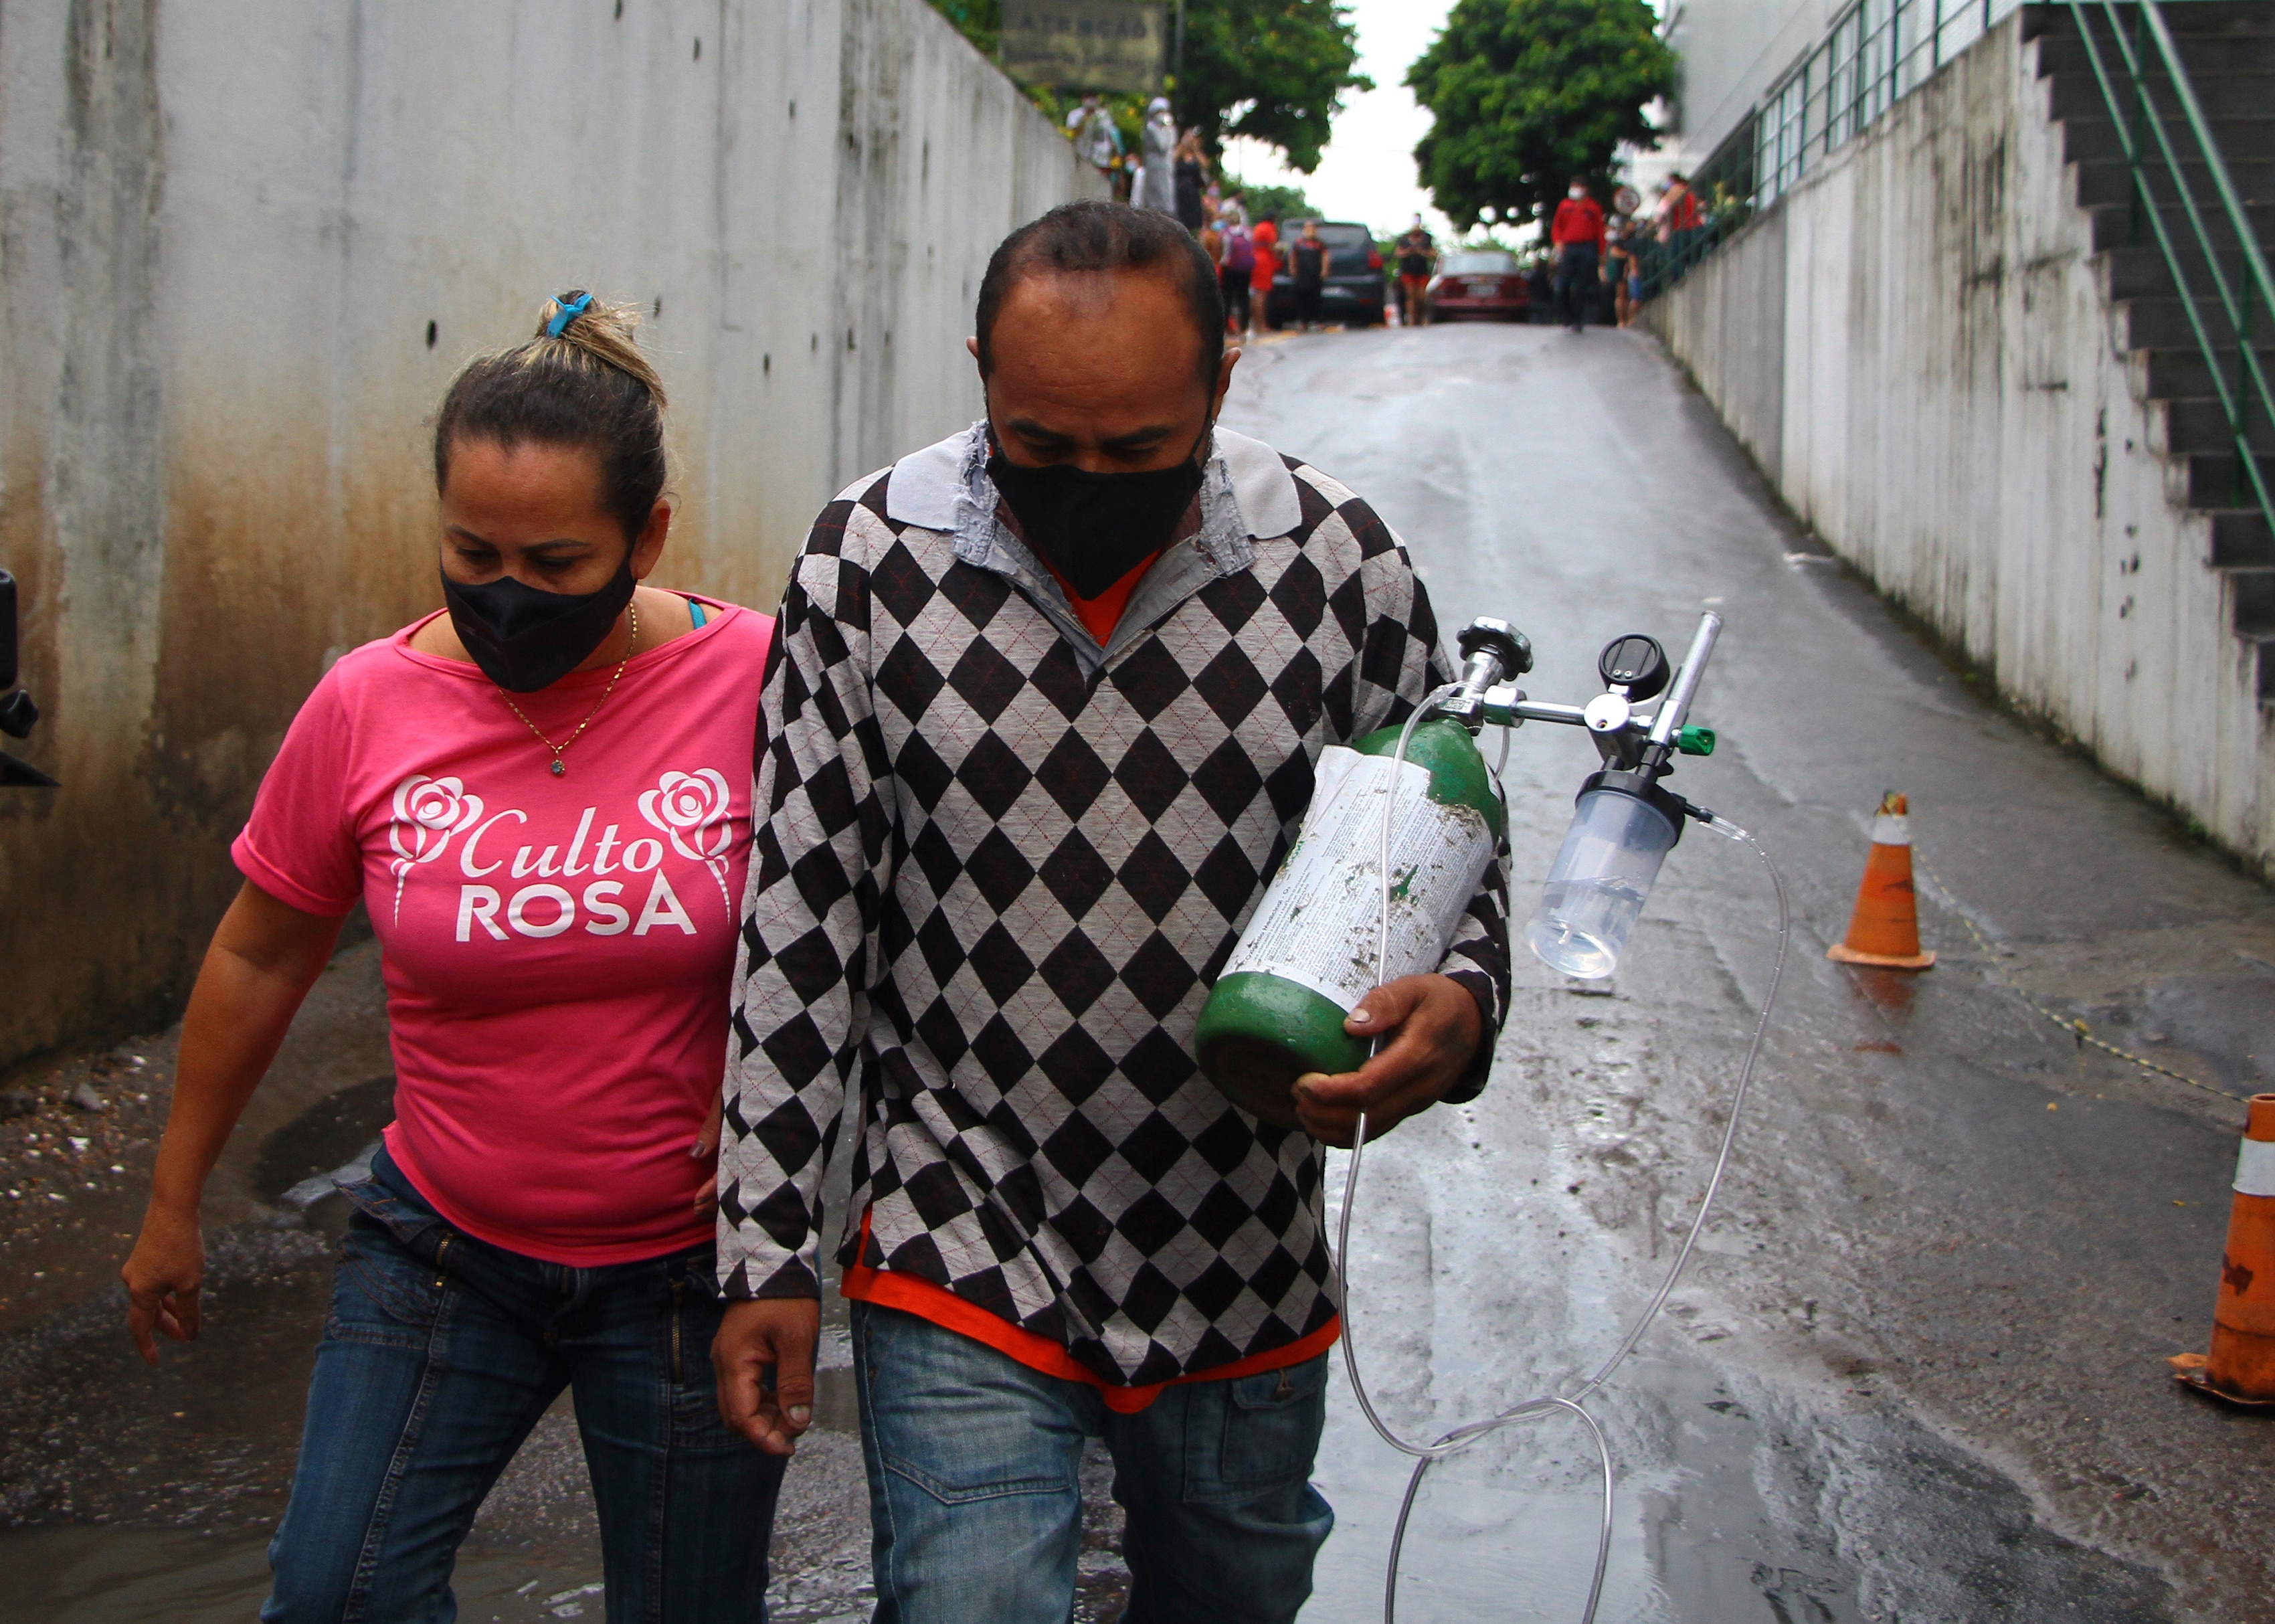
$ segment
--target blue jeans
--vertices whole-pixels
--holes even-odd
[[[608,1624],[755,1624],[763,1620],[771,1523],[784,1463],[729,1432],[718,1416],[709,1349],[720,1317],[709,1244],[641,1262],[585,1269],[548,1264],[469,1238],[440,1218],[382,1152],[369,1180],[347,1190],[356,1211],[340,1248],[330,1313],[319,1347],[291,1498],[269,1552],[275,1587],[260,1616],[273,1624],[448,1624],[457,1616],[450,1584],[457,1552],[482,1500],[534,1424],[564,1387],[571,1387],[601,1523]]]
[[[858,1302],[852,1305],[853,1348],[871,1501],[877,1624],[1064,1624],[1072,1616],[1083,1509],[1078,1469],[1086,1438],[1103,1437],[1115,1457],[1114,1496],[1128,1514],[1122,1551],[1133,1580],[1124,1624],[1276,1624],[1293,1620],[1311,1592],[1313,1560],[1333,1528],[1333,1510],[1308,1480],[1325,1420],[1326,1356],[1278,1372],[1167,1387],[1148,1409],[1129,1416],[1108,1411],[1096,1387],[1039,1373],[980,1343],[908,1314]]]

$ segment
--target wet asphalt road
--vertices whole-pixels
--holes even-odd
[[[2164,1357],[2205,1345],[2241,1107],[2080,1047],[2042,1009],[2233,1095],[2264,1088],[2275,1041],[2275,903],[2135,796],[1991,707],[1773,510],[1703,402],[1641,335],[1485,327],[1323,336],[1267,344],[1243,361],[1227,420],[1312,460],[1368,497],[1409,542],[1447,627],[1499,613],[1533,638],[1536,698],[1583,700],[1603,640],[1644,629],[1680,650],[1702,606],[1729,622],[1697,714],[1723,742],[1676,785],[1762,837],[1793,893],[1794,956],[1729,1183],[1691,1274],[1596,1409],[1621,1473],[1606,1620],[2246,1620],[2271,1612],[2266,1516],[2275,1424],[2209,1409],[2174,1388]],[[11,1397],[0,1461],[0,1620],[81,1624],[246,1619],[264,1588],[260,1549],[282,1505],[336,1215],[271,1216],[284,1185],[353,1152],[384,1113],[384,1025],[369,945],[345,953],[304,1015],[208,1199],[215,1287],[206,1341],[150,1375],[118,1336],[110,1286],[172,1068],[168,1035],[34,1074],[40,1113],[0,1125],[0,1382]],[[1485,1098],[1408,1124],[1370,1156],[1356,1215],[1354,1330],[1378,1403],[1398,1427],[1432,1432],[1553,1386],[1614,1346],[1690,1219],[1774,947],[1769,889],[1751,854],[1696,828],[1671,857],[1615,983],[1583,988],[1522,961],[1514,1016]],[[1425,1487],[1403,1560],[1402,1619],[1575,1619],[1599,1514],[1592,1455],[1571,1424],[1553,1421],[1485,1442]],[[551,1416],[488,1505],[459,1575],[469,1620],[599,1617],[599,1570],[571,1418]],[[825,1377],[822,1424],[789,1477],[776,1549],[781,1620],[863,1618],[866,1529],[843,1374]],[[1339,1513],[1307,1620],[1376,1619],[1403,1463],[1369,1432],[1339,1374],[1318,1477]],[[1821,956],[1844,924],[1880,791],[1910,794],[1926,933],[1944,960],[1923,978],[1840,970]],[[1575,732],[1534,726],[1514,738],[1508,770],[1519,914],[1527,910],[1593,752]],[[1118,1577],[1098,1469],[1083,1617],[1109,1616]],[[59,1103],[83,1079],[111,1108],[93,1117]],[[850,1363],[833,1326],[823,1363]]]
[[[1642,334],[1462,327],[1323,336],[1271,345],[1250,359],[1227,421],[1311,460],[1366,496],[1407,540],[1448,636],[1475,614],[1508,617],[1533,638],[1535,698],[1584,701],[1602,642],[1642,629],[1680,652],[1705,607],[1728,623],[1693,719],[1720,729],[1719,753],[1682,766],[1676,787],[1759,835],[1787,877],[1795,922],[1786,987],[1717,1217],[1667,1317],[1599,1403],[1621,1473],[1607,1620],[2263,1620],[2274,1612],[2265,1501],[2275,1484],[2275,1424],[2210,1409],[2174,1387],[2163,1360],[2206,1342],[2241,1107],[2082,1048],[2023,999],[2237,1096],[2275,1084],[2275,896],[2193,844],[2174,821],[1990,706],[1775,510],[1706,404]],[[1353,1324],[1366,1370],[1395,1425],[1434,1433],[1593,1368],[1655,1283],[1701,1188],[1774,947],[1770,889],[1752,854],[1695,827],[1670,858],[1608,997],[1523,961],[1493,1086],[1475,1107],[1416,1121],[1383,1143],[1359,1197]],[[1569,1422],[1492,1439],[1425,1485],[1406,1551],[1401,1618],[1571,1619],[1584,1592],[1599,1509],[1591,1452]],[[1372,1437],[1341,1385],[1318,1475],[1340,1514],[1309,1619],[1372,1619],[1405,1464]],[[1908,792],[1934,971],[1920,977],[1840,969],[1822,956],[1844,929],[1880,793]],[[1576,731],[1532,725],[1514,738],[1508,771],[1519,915],[1527,913],[1594,752]]]

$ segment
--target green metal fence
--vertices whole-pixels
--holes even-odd
[[[1638,257],[1646,298],[1671,285],[1712,248],[1855,136],[2021,4],[2022,0],[1853,0],[1810,51],[1776,83],[1690,178],[1705,219],[1697,231],[1644,245]]]

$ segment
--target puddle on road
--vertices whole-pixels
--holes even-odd
[[[392,1074],[351,1085],[317,1102],[291,1122],[272,1133],[262,1144],[253,1174],[255,1190],[264,1200],[273,1203],[305,1181],[328,1174],[355,1159],[394,1119],[395,1077]]]
[[[2040,1525],[2024,1492],[1878,1396],[1869,1360],[1800,1363],[1745,1327],[1750,1315],[1722,1300],[1752,1245],[1743,1194],[1735,1194],[1643,1349],[1589,1405],[1608,1437],[1618,1484],[1605,1624],[1859,1624],[1889,1617],[2063,1619],[2133,1624],[2170,1617],[2170,1597],[2158,1575],[2066,1540]],[[1695,1068],[1649,1012],[1620,1000],[1580,1006],[1556,990],[1520,986],[1496,1089],[1452,1116],[1409,1123],[1369,1155],[1354,1228],[1354,1331],[1377,1406],[1407,1436],[1426,1438],[1533,1394],[1568,1388],[1611,1348],[1670,1258],[1673,1230],[1704,1172],[1704,1129],[1670,1089]],[[1594,1449],[1576,1422],[1556,1416],[1500,1432],[1425,1478],[1402,1554],[1400,1616],[1535,1620],[1560,1624],[1580,1615],[1603,1505]],[[1305,1620],[1358,1624],[1381,1616],[1384,1560],[1411,1463],[1373,1436],[1338,1370],[1317,1475],[1339,1518]],[[1339,1198],[1346,1159],[1335,1156],[1326,1182],[1331,1208]]]
[[[245,1624],[268,1592],[265,1546],[289,1487],[306,1383],[330,1286],[329,1233],[345,1224],[346,1203],[334,1196],[310,1204],[305,1227],[282,1214],[208,1235],[208,1326],[197,1344],[167,1346],[160,1370],[142,1367],[119,1328],[117,1306],[107,1292],[46,1315],[0,1342],[0,1387],[11,1394],[10,1427],[0,1441],[0,1572],[10,1576],[0,1619],[20,1624]],[[597,1528],[571,1405],[566,1396],[540,1422],[483,1507],[453,1579],[463,1620],[514,1624],[605,1616]],[[868,1618],[868,1520],[844,1303],[833,1296],[826,1319],[815,1431],[806,1437],[779,1505],[769,1617],[780,1624],[850,1624]],[[351,1084],[309,1104],[270,1132],[246,1160],[246,1184],[265,1203],[351,1160],[391,1117],[392,1076]],[[1085,1468],[1089,1518],[1077,1620],[1092,1624],[1117,1614],[1123,1575],[1113,1548],[1103,1460]]]
[[[219,1535],[178,1530],[67,1526],[0,1532],[0,1567],[11,1576],[4,1617],[13,1624],[247,1624],[268,1593],[266,1535]],[[462,1557],[454,1582],[462,1619],[514,1624],[603,1616],[598,1578],[564,1580],[562,1568],[508,1555],[471,1553]]]

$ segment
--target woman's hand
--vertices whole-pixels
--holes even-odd
[[[144,1361],[155,1367],[160,1361],[154,1331],[182,1343],[197,1340],[200,1326],[200,1297],[204,1262],[201,1232],[195,1212],[174,1211],[154,1201],[147,1212],[140,1236],[120,1273],[129,1293],[128,1329]]]
[[[201,1326],[199,1302],[204,1260],[198,1214],[205,1181],[288,1029],[306,992],[328,962],[342,921],[298,910],[247,880],[217,928],[189,1001],[178,1051],[174,1094],[153,1172],[152,1193],[140,1236],[121,1273],[129,1292],[128,1329],[145,1361],[159,1361],[154,1330],[179,1341],[194,1341]]]
[[[709,1213],[716,1201],[716,1161],[722,1126],[723,1093],[714,1092],[705,1124],[690,1147],[690,1156],[704,1165],[704,1171],[709,1175],[692,1198],[691,1210],[692,1217],[702,1218]]]

